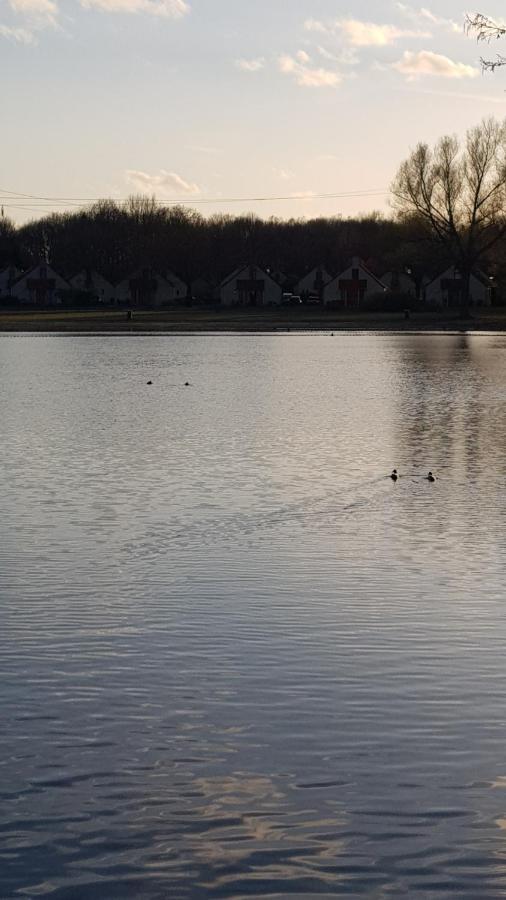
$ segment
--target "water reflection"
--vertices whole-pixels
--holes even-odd
[[[0,532],[0,643],[4,725],[0,737],[1,804],[0,895],[104,900],[259,896],[428,896],[497,898],[506,892],[504,861],[505,622],[505,412],[506,340],[500,336],[307,336],[301,337],[1,338],[0,377],[11,388],[0,396],[3,499]],[[417,477],[431,467],[440,477],[434,486]],[[396,485],[387,477],[395,464],[404,476]]]

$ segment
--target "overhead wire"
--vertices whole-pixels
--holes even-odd
[[[342,192],[326,193],[239,197],[209,197],[175,198],[171,200],[160,200],[152,197],[154,204],[161,206],[186,205],[192,206],[197,205],[233,203],[285,202],[344,199],[357,199],[378,196],[386,196],[389,191],[374,189]],[[21,205],[18,201],[31,201],[30,208],[37,210],[59,207],[76,207],[81,208],[85,205],[99,202],[109,199],[113,202],[121,204],[130,201],[130,197],[117,198],[95,197],[54,197],[23,193],[0,188],[0,203],[7,208],[29,209],[28,205]],[[37,206],[33,207],[34,202]]]

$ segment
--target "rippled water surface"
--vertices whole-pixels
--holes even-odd
[[[60,900],[361,897],[506,898],[506,338],[497,336],[320,335],[119,337],[7,336],[0,338],[0,461],[2,485],[0,528],[0,897],[53,898]],[[431,468],[439,477],[433,486],[421,478]],[[387,476],[394,465],[404,476],[395,484]]]

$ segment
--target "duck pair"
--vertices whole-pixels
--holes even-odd
[[[398,471],[394,469],[390,477],[395,483],[399,478]],[[430,471],[426,477],[426,478],[429,482],[434,483],[436,479],[435,478],[432,472]]]

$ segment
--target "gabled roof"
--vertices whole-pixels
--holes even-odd
[[[247,270],[252,269],[256,270],[260,272],[277,286],[281,287],[278,283],[272,276],[259,266],[255,264],[244,264],[238,268],[231,274],[222,281],[220,285],[220,289],[224,287],[239,276],[243,271]]]
[[[455,274],[458,270],[458,266],[449,266],[448,268],[427,282],[426,287],[427,289],[436,282],[445,278],[449,280],[460,280]],[[471,277],[476,278],[484,287],[488,285],[488,277],[480,270],[476,270],[471,273]]]
[[[350,269],[357,268],[363,271],[368,277],[376,282],[383,292],[386,288],[386,285],[366,267],[362,261],[358,259],[354,259],[351,264],[347,266],[324,287],[327,288],[332,284],[342,278],[343,274]]]
[[[69,285],[68,280],[61,275],[48,263],[44,262],[38,263],[30,269],[25,271],[13,282],[12,287],[16,286],[23,280],[28,278],[38,269],[42,267],[46,268],[50,277],[55,276],[68,285]]]
[[[325,265],[321,264],[313,267],[298,278],[297,285],[301,284],[304,281],[314,274],[321,272],[324,276],[328,276],[328,279],[326,283],[330,283],[333,279]]]
[[[165,269],[161,271],[161,276],[170,284],[172,284],[171,279],[173,279],[177,281],[186,287],[186,283],[177,273],[170,269]]]

